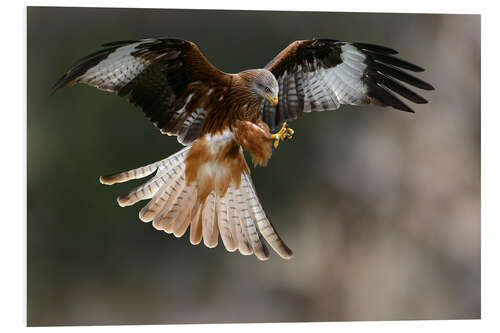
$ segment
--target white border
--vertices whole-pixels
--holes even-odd
[[[271,329],[299,331],[310,329],[317,331],[329,331],[333,329],[350,332],[367,331],[384,332],[418,332],[432,330],[461,332],[482,331],[492,331],[499,327],[496,319],[497,311],[498,284],[500,280],[498,255],[499,251],[498,214],[495,206],[498,202],[494,190],[499,188],[498,134],[500,123],[500,110],[493,106],[497,104],[499,44],[498,31],[500,31],[497,7],[488,1],[432,1],[424,0],[408,2],[379,0],[373,1],[268,1],[255,0],[237,4],[233,1],[153,1],[149,0],[135,1],[124,0],[116,1],[33,1],[4,4],[2,10],[2,63],[4,67],[2,81],[2,96],[7,105],[3,105],[2,116],[2,170],[6,183],[1,194],[2,210],[4,214],[1,243],[2,262],[2,291],[0,315],[2,327],[19,330],[25,329],[26,317],[26,106],[26,6],[69,6],[155,8],[200,8],[223,9],[330,11],[371,12],[452,13],[482,14],[482,212],[482,320],[452,321],[419,321],[291,324],[211,325],[130,326],[35,328],[42,331],[65,330],[107,330],[172,331],[176,332],[199,331],[214,332],[237,331],[246,332]]]

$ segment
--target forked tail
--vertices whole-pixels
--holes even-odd
[[[187,147],[163,160],[136,169],[100,177],[101,183],[108,185],[145,177],[157,173],[145,183],[117,198],[119,205],[123,207],[132,205],[142,200],[151,199],[139,213],[139,218],[145,222],[153,222],[153,226],[157,229],[179,237],[183,236],[190,226],[190,243],[199,244],[203,238],[204,245],[211,248],[217,246],[219,233],[226,249],[231,252],[238,249],[241,254],[246,255],[254,254],[261,260],[269,259],[269,252],[263,239],[283,258],[288,259],[292,257],[292,252],[281,239],[267,217],[259,201],[250,176],[246,171],[241,173],[241,182],[238,188],[232,182],[224,196],[218,196],[215,187],[202,203],[198,197],[196,184],[186,185],[185,164],[185,159],[190,147]]]

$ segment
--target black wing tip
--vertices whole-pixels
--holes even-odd
[[[71,68],[67,73],[66,73],[57,80],[52,87],[51,90],[50,96],[54,95],[57,91],[63,88],[73,85],[75,80],[81,75],[93,66],[88,66],[87,68],[79,66]]]
[[[369,51],[365,51],[365,55],[370,59],[375,62],[381,63],[386,65],[390,65],[415,72],[423,72],[424,68],[414,64],[407,61],[391,55],[383,54],[373,53]]]
[[[357,43],[351,43],[355,46],[363,50],[367,50],[369,51],[381,53],[394,55],[399,53],[399,52],[391,48],[385,46],[369,43],[359,42],[355,42]]]
[[[89,69],[93,67],[105,59],[118,48],[125,45],[130,41],[121,41],[117,42],[112,42],[103,45],[108,45],[108,47],[90,54],[77,60],[64,75],[57,80],[53,86],[50,94],[51,96],[58,90],[65,87],[73,85],[75,80],[82,75],[86,73]]]
[[[417,65],[413,64],[411,64],[413,68],[412,70],[411,68],[412,71],[417,72],[421,72],[425,71],[425,69]]]
[[[366,62],[371,71],[373,70],[382,74],[406,83],[414,87],[425,90],[434,90],[434,87],[428,83],[394,66],[370,60]]]
[[[394,97],[397,101],[387,105],[390,106],[398,110],[410,113],[416,113],[414,110],[405,103],[398,98],[396,97]]]
[[[386,105],[392,107],[397,110],[415,114],[416,112],[411,108],[404,103],[400,101],[402,105],[391,105],[393,104]]]
[[[381,63],[386,65],[390,65],[409,70],[415,72],[423,72],[424,68],[403,59],[393,56],[398,53],[398,51],[384,46],[374,44],[366,43],[362,43],[356,42],[350,44],[356,47],[371,61]]]
[[[426,99],[421,96],[400,83],[395,79],[387,75],[387,73],[375,71],[369,71],[368,74],[367,79],[385,87],[387,89],[398,94],[399,95],[417,104],[424,104],[428,102]]]
[[[383,75],[380,74],[376,75],[371,75],[367,82],[368,90],[367,95],[376,101],[376,104],[380,104],[383,106],[389,106],[398,110],[411,113],[415,113],[415,111],[404,102],[401,97],[418,105],[427,104],[428,100],[418,94],[395,81]]]
[[[356,42],[352,44],[368,54],[375,61],[393,65],[399,67],[415,72],[421,72],[425,71],[425,69],[417,65],[393,56],[399,53],[399,52],[391,48],[384,46],[376,44],[360,42]],[[430,89],[425,90],[433,90],[432,86],[429,85]]]
[[[53,96],[58,90],[67,86],[69,82],[67,82],[67,73],[66,73],[55,82],[51,89],[50,96]]]
[[[424,82],[425,84],[423,88],[421,88],[421,89],[429,91],[431,91],[435,90],[434,86],[433,86],[430,84],[426,82]]]
[[[367,95],[375,102],[373,103],[383,106],[389,106],[395,109],[411,113],[415,113],[415,111],[411,108],[404,102],[392,93],[401,93],[397,90],[393,90],[392,87],[388,87],[384,84],[378,81],[376,77],[372,77],[366,81],[368,88]],[[403,97],[407,98],[406,96]]]
[[[389,106],[398,110],[411,113],[415,113],[415,111],[399,98],[401,97],[418,105],[429,104],[428,100],[396,82],[397,81],[388,82],[384,80],[380,80],[376,77],[372,77],[373,81],[368,84],[369,90],[367,95],[374,99],[383,106]],[[398,95],[394,95],[395,92]]]

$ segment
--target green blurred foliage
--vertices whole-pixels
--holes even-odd
[[[28,150],[28,325],[52,325],[203,323],[480,318],[480,17],[471,15],[434,15],[242,11],[28,7]],[[252,176],[266,213],[296,256],[288,262],[273,254],[267,263],[225,251],[221,243],[214,249],[191,245],[186,237],[178,239],[139,221],[137,215],[140,205],[120,209],[114,198],[137,184],[101,185],[97,176],[147,164],[180,150],[177,139],[161,135],[137,109],[116,96],[85,86],[70,87],[50,96],[51,85],[77,60],[108,41],[168,36],[193,40],[212,63],[226,72],[262,67],[292,41],[320,37],[376,43],[398,49],[402,57],[427,69],[420,77],[434,84],[436,91],[422,93],[432,102],[417,106],[415,115],[386,109],[342,107],[339,111],[308,115],[289,125],[297,131],[294,141],[282,143],[266,168],[253,169]]]

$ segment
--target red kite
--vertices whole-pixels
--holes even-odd
[[[265,166],[280,141],[292,137],[294,131],[286,127],[286,123],[301,116],[304,112],[334,110],[345,104],[358,105],[373,104],[392,107],[401,111],[413,112],[395,93],[415,103],[427,103],[425,99],[403,85],[399,81],[423,90],[433,90],[432,86],[402,70],[421,72],[422,68],[393,56],[398,52],[386,47],[363,43],[353,43],[327,39],[306,40],[293,42],[273,59],[264,69],[252,69],[233,74],[224,73],[210,63],[194,43],[180,39],[160,38],[135,41],[120,41],[103,45],[104,49],[84,57],[55,84],[54,90],[78,83],[83,83],[127,97],[132,104],[141,107],[146,116],[165,134],[175,135],[185,148],[165,159],[136,169],[100,177],[101,183],[109,185],[156,174],[144,184],[118,198],[119,206],[128,206],[145,199],[151,199],[138,215],[143,222],[152,222],[155,228],[180,237],[190,228],[190,242],[197,245],[203,240],[207,247],[216,247],[219,234],[227,251],[239,250],[243,255],[254,254],[261,260],[268,259],[269,253],[263,239],[283,258],[292,258],[292,252],[281,239],[267,217],[258,199],[243,152],[248,151],[255,165]],[[275,135],[269,131],[281,127]]]

